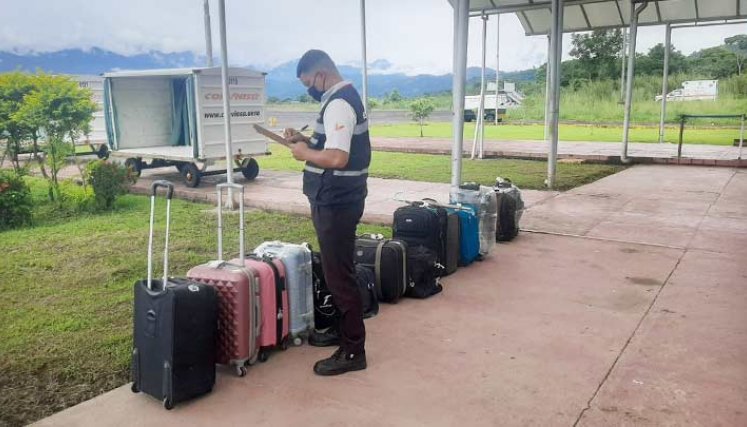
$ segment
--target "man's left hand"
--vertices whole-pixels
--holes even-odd
[[[291,152],[293,156],[296,160],[303,161],[307,160],[307,153],[311,150],[305,142],[296,142],[291,148]]]

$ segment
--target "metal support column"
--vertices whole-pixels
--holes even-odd
[[[550,59],[547,64],[552,66],[550,86],[550,98],[549,102],[550,112],[550,121],[547,129],[548,149],[548,174],[546,182],[547,187],[551,189],[555,187],[558,144],[558,131],[560,91],[560,84],[562,49],[564,0],[552,0],[551,40]]]
[[[743,114],[741,120],[740,135],[738,160],[742,160],[742,152],[744,143],[745,121],[747,116]]]
[[[498,115],[499,99],[498,95],[500,88],[499,82],[500,82],[499,68],[500,66],[500,24],[501,14],[497,14],[496,17],[496,76],[495,111],[494,123],[497,127],[498,123]]]
[[[206,48],[207,66],[212,68],[213,64],[212,43],[211,25],[209,7],[209,0],[204,0],[204,22],[205,32]]]
[[[463,150],[464,112],[464,99],[467,61],[467,47],[469,23],[469,0],[454,0],[455,26],[454,31],[454,64],[452,89],[453,97],[453,140],[451,162],[452,169],[450,195],[450,201],[456,200],[457,195],[461,181],[461,171]]]
[[[630,35],[627,76],[625,100],[625,110],[623,128],[623,140],[621,158],[621,162],[628,163],[632,160],[627,157],[632,104],[635,63],[635,51],[637,39],[637,34],[638,20],[641,12],[650,4],[646,1],[637,5],[631,4]]]
[[[547,37],[548,41],[546,71],[545,103],[545,107],[544,111],[545,115],[545,121],[544,134],[543,139],[548,141],[548,133],[550,125],[550,92],[552,76],[551,72],[552,70],[551,60],[552,56],[552,44],[551,42],[552,38],[549,33]]]
[[[486,45],[487,27],[488,15],[482,15],[482,52],[481,75],[480,101],[473,142],[471,153],[471,159],[475,159],[476,149],[477,146],[478,157],[482,159],[483,155],[484,124],[485,106],[485,99],[486,57]]]
[[[622,33],[623,41],[622,39],[621,58],[621,68],[620,95],[620,103],[624,103],[625,88],[626,76],[626,61],[627,57],[628,37],[627,29],[623,27]]]
[[[662,96],[660,125],[659,130],[659,143],[664,143],[665,131],[665,125],[667,101],[668,87],[669,66],[671,45],[671,35],[672,31],[671,24],[666,24],[665,48],[665,52],[663,68]]]
[[[230,113],[230,100],[228,86],[228,70],[227,47],[225,11],[225,0],[219,0],[219,15],[221,58],[222,94],[224,117],[225,150],[226,156],[226,171],[227,183],[233,184],[233,166],[232,145]],[[229,187],[226,203],[226,208],[233,209],[234,205],[233,195],[231,187]]]
[[[365,0],[360,0],[361,22],[362,65],[362,99],[365,111],[368,113],[368,89],[367,66],[367,50],[366,27],[365,4]]]

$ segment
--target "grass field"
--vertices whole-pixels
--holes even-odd
[[[450,156],[384,152],[373,152],[370,170],[370,175],[374,177],[448,183],[451,171]],[[508,177],[522,189],[546,189],[544,183],[547,173],[547,163],[542,161],[501,159],[463,160],[462,181],[474,181],[486,185],[494,185],[496,176]],[[557,189],[563,190],[573,188],[599,179],[622,170],[623,166],[590,164],[559,163],[557,170]],[[272,156],[265,157],[260,160],[261,169],[301,171],[304,165],[294,160],[286,148],[274,144]]]
[[[587,126],[564,124],[560,125],[559,136],[562,141],[590,141],[619,143],[622,139],[622,127]],[[519,125],[505,124],[501,125],[485,125],[485,140],[544,140],[544,126],[539,124]],[[684,143],[689,144],[731,145],[734,139],[739,137],[739,129],[718,127],[710,128],[701,126],[697,127],[687,126],[684,135]],[[420,136],[420,126],[414,123],[390,125],[373,125],[370,133],[375,137],[401,137],[416,138]],[[658,128],[644,127],[630,129],[630,142],[658,143]],[[424,128],[424,138],[451,138],[452,123],[436,122],[427,124]],[[665,141],[673,143],[677,143],[679,135],[679,128],[668,127],[665,134]],[[464,135],[466,139],[471,140],[474,135],[475,123],[465,123]]]
[[[37,208],[34,213],[35,227],[0,233],[0,324],[0,425],[22,425],[51,414],[128,382],[132,327],[132,284],[145,276],[149,199],[143,196],[127,195],[118,200],[115,212],[96,215],[76,215],[55,210],[46,201],[46,182],[30,177]],[[208,210],[210,206],[174,200],[173,205],[170,267],[172,275],[183,275],[190,267],[214,258],[216,245],[215,218]],[[253,248],[264,240],[277,239],[293,242],[316,242],[310,220],[301,217],[253,211],[246,216],[247,227],[254,231],[247,236],[247,248]],[[226,245],[234,256],[237,252],[237,215],[228,215]],[[390,233],[387,227],[361,226],[361,232]],[[160,219],[156,230],[163,230],[164,224]],[[156,256],[156,265],[160,265],[162,257]]]

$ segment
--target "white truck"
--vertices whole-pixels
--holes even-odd
[[[718,80],[696,80],[694,81],[687,81],[683,82],[682,87],[667,94],[667,101],[682,101],[705,100],[717,100],[718,96]],[[663,96],[657,95],[655,98],[656,101],[661,101]]]
[[[265,73],[240,68],[228,68],[228,78],[231,109],[232,158],[226,160],[221,68],[214,67],[114,72],[104,74],[104,105],[108,143],[112,157],[125,158],[125,165],[138,175],[142,169],[171,166],[177,167],[188,187],[198,186],[201,176],[221,174],[229,170],[239,171],[250,181],[258,175],[259,167],[253,156],[268,154],[268,141],[253,129],[252,125],[265,123]],[[207,171],[208,167],[225,160],[225,169]],[[234,162],[238,168],[231,167]]]
[[[524,97],[516,91],[515,84],[510,82],[504,82],[504,89],[495,92],[495,82],[489,82],[485,96],[484,111],[484,119],[487,121],[494,121],[497,113],[500,121],[505,113],[507,108],[515,108],[521,105]],[[476,119],[480,103],[480,95],[469,95],[465,96],[464,119],[467,123]],[[498,108],[496,112],[496,104]]]
[[[98,107],[97,111],[93,113],[92,119],[90,123],[90,130],[87,134],[83,135],[83,140],[79,141],[90,147],[91,151],[99,157],[103,159],[108,158],[109,154],[103,104],[104,82],[104,78],[99,76],[89,75],[71,75],[70,78],[78,83],[79,87],[92,91],[92,99]]]

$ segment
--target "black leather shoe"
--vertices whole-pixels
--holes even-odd
[[[315,330],[309,335],[308,341],[309,345],[320,347],[325,347],[339,345],[340,343],[340,337],[338,332],[334,328],[330,328],[323,332],[319,332]]]
[[[350,371],[354,371],[366,369],[367,365],[366,361],[365,352],[358,354],[353,354],[345,352],[342,348],[338,348],[338,350],[329,358],[318,361],[314,366],[314,371],[317,375],[326,376],[339,375]]]

